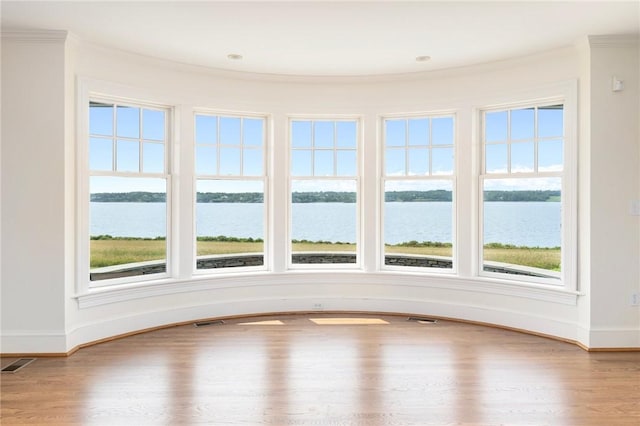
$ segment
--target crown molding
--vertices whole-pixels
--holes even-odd
[[[623,34],[619,35],[595,35],[588,36],[588,41],[590,46],[593,47],[607,48],[616,47],[630,47],[637,46],[640,41],[640,34]]]
[[[65,30],[35,30],[13,29],[9,29],[5,30],[2,30],[1,35],[2,40],[8,40],[21,43],[65,43],[70,36],[70,33]]]

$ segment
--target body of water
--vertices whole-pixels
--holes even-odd
[[[561,245],[560,202],[489,202],[485,204],[484,221],[484,241],[527,246],[554,247]],[[452,208],[450,202],[394,202],[385,204],[385,242],[391,244],[414,240],[452,242]],[[91,206],[91,235],[109,234],[113,236],[148,237],[166,236],[166,209],[164,203],[127,203],[93,202]],[[292,238],[297,239],[351,242],[356,240],[356,204],[342,203],[295,203],[292,207]],[[213,236],[222,235],[249,238],[263,238],[263,205],[256,203],[198,203],[196,210],[196,231],[198,236]]]

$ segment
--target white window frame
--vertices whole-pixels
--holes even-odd
[[[571,81],[540,90],[555,94],[544,97],[525,97],[506,99],[501,102],[476,108],[477,126],[476,134],[478,147],[476,160],[478,165],[476,196],[478,202],[477,243],[474,248],[477,256],[476,275],[480,278],[487,278],[518,285],[539,286],[571,292],[577,291],[577,135],[577,82]],[[561,187],[561,267],[560,279],[527,276],[485,271],[483,266],[484,224],[484,204],[483,195],[485,179],[512,179],[543,178],[546,177],[558,177],[562,180]],[[563,170],[555,172],[537,172],[537,150],[534,160],[534,172],[485,173],[484,120],[484,112],[511,110],[530,107],[542,107],[562,104],[564,112],[563,161]],[[510,168],[510,158],[508,157],[508,165]]]
[[[459,145],[458,136],[458,112],[454,110],[437,110],[439,111],[418,112],[394,114],[386,114],[379,117],[379,127],[380,141],[378,153],[380,168],[380,198],[379,213],[380,221],[378,230],[380,243],[379,248],[380,255],[379,260],[380,270],[384,271],[407,272],[421,274],[458,275],[458,249],[459,245],[457,240],[458,230],[457,198],[458,154]],[[387,181],[451,181],[452,193],[452,210],[451,214],[452,226],[451,232],[452,240],[452,268],[419,267],[386,265],[385,258],[386,257],[384,236],[385,210],[385,189]],[[406,132],[406,138],[404,147],[405,153],[405,168],[406,174],[402,176],[386,176],[386,134],[385,121],[390,120],[408,120],[415,119],[432,118],[453,118],[453,145],[439,145],[435,147],[451,147],[453,151],[453,173],[449,175],[432,174],[432,152],[433,144],[428,144],[429,154],[429,175],[412,175],[408,173],[409,164],[408,162],[410,145],[408,144],[409,132]],[[430,124],[429,130],[431,141],[432,128]]]
[[[80,295],[93,290],[128,285],[144,284],[152,281],[165,280],[174,276],[176,272],[174,238],[175,226],[172,219],[174,185],[172,184],[173,155],[175,135],[174,131],[175,111],[173,106],[163,103],[113,95],[105,95],[103,91],[91,90],[87,81],[80,81],[78,85],[78,97],[77,156],[76,160],[78,173],[77,186],[78,192],[77,249],[77,290]],[[92,281],[90,279],[90,192],[89,181],[92,176],[138,177],[161,178],[166,180],[166,264],[164,273],[151,274]],[[165,138],[164,173],[124,172],[115,170],[107,171],[91,171],[89,165],[89,102],[96,102],[165,111]],[[114,127],[114,140],[118,138]],[[139,160],[142,166],[143,158],[142,154]],[[117,89],[111,93],[118,93]],[[114,150],[113,155],[118,155]]]
[[[269,139],[271,122],[269,114],[208,109],[210,108],[193,108],[193,127],[193,223],[193,276],[231,274],[256,271],[266,271],[271,269],[271,246],[269,234],[269,213],[270,207],[268,158],[270,149]],[[205,268],[197,269],[197,232],[196,228],[197,202],[197,180],[224,181],[251,181],[262,182],[263,186],[263,265],[242,267]],[[264,120],[262,154],[262,175],[243,176],[243,161],[244,149],[242,141],[242,125],[240,136],[241,140],[240,175],[220,175],[220,148],[227,146],[216,142],[217,151],[216,155],[217,169],[218,173],[202,175],[196,173],[196,150],[199,145],[196,141],[196,115],[216,116],[219,122],[220,118],[260,119]],[[218,123],[217,132],[219,141],[220,128]]]
[[[363,268],[361,236],[362,230],[362,163],[363,117],[359,115],[336,115],[287,115],[287,150],[286,154],[287,160],[287,222],[286,261],[287,269],[292,270],[359,270]],[[292,211],[293,204],[292,199],[292,182],[305,180],[330,181],[354,181],[356,188],[356,248],[355,252],[356,263],[337,263],[317,264],[293,263],[292,220],[293,216]],[[292,140],[292,124],[295,121],[328,122],[356,122],[356,176],[295,176],[291,174],[293,145]],[[313,145],[308,148],[299,148],[315,151]],[[338,150],[334,146],[333,151],[335,155]],[[312,173],[315,166],[312,160]],[[324,148],[319,151],[329,150],[329,148]],[[337,165],[334,161],[334,170]]]

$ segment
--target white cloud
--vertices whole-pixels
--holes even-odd
[[[502,190],[507,191],[530,190],[561,190],[561,178],[551,177],[547,178],[520,178],[498,179],[484,179],[484,190]]]
[[[356,182],[353,180],[293,180],[291,188],[292,192],[318,192],[322,191],[349,192],[356,192]]]
[[[441,190],[452,190],[452,181],[448,180],[387,180],[385,183],[385,191],[389,192],[394,191],[418,191]]]

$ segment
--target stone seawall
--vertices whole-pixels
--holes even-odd
[[[93,281],[151,274],[166,272],[166,266],[164,261],[150,261],[95,269],[90,272],[90,280]],[[261,252],[253,254],[239,254],[208,256],[202,256],[197,259],[197,269],[213,269],[261,266],[265,263]],[[387,254],[385,258],[385,265],[391,266],[452,269],[452,259],[445,257],[396,254]],[[343,252],[304,252],[292,254],[292,264],[356,264],[356,254]],[[557,278],[556,274],[552,271],[493,262],[488,262],[483,266],[484,271],[526,276],[550,278]]]

